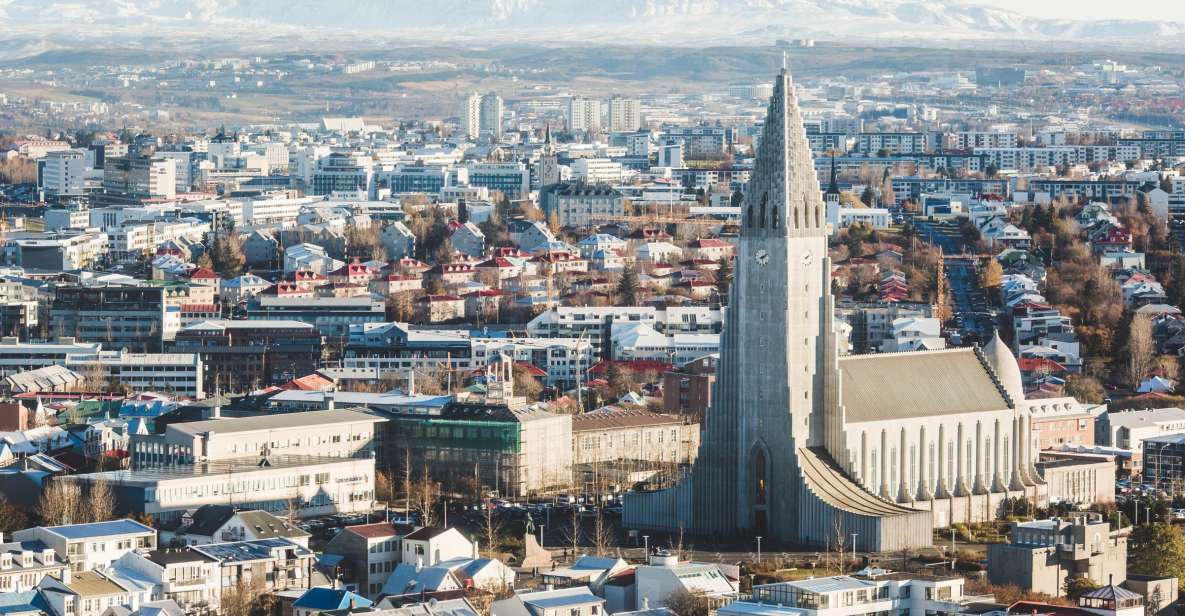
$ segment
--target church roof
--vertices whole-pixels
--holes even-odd
[[[844,406],[847,421],[854,422],[885,420],[1004,410],[1012,407],[978,355],[972,347],[942,350],[846,356],[840,358],[841,384],[841,401]]]

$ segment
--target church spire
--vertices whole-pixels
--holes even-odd
[[[827,191],[827,195],[834,194],[838,195],[840,191],[839,192],[837,177],[834,151],[830,157],[830,182]]]
[[[805,231],[815,232],[823,230],[821,191],[789,71],[783,70],[776,78],[746,198],[742,235],[768,237],[789,237]]]

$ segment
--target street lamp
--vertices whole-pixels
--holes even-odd
[[[757,547],[756,560],[759,565],[761,562],[761,546],[762,536],[756,536],[756,540]]]
[[[649,554],[649,535],[643,535],[644,545],[644,555],[648,560]]]
[[[852,547],[853,563],[857,563],[856,540],[857,536],[858,538],[858,533],[851,533],[852,541]]]

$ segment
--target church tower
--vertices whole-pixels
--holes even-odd
[[[830,158],[830,181],[824,197],[825,202],[829,211],[833,206],[837,208],[840,204],[840,191],[838,185],[834,153]]]
[[[722,342],[720,369],[713,409],[709,412],[695,480],[696,502],[708,532],[744,531],[791,541],[798,539],[792,527],[799,488],[797,449],[825,445],[824,407],[825,371],[833,369],[830,300],[824,204],[789,74],[783,71],[777,79],[743,207],[736,270]],[[715,499],[719,506],[704,507]]]
[[[721,341],[721,353],[712,406],[706,415],[699,456],[689,476],[667,490],[626,494],[623,522],[633,528],[686,530],[696,535],[760,536],[781,544],[825,546],[834,541],[837,527],[858,535],[862,551],[879,551],[930,545],[933,526],[931,512],[913,509],[877,497],[855,482],[843,465],[850,462],[845,441],[848,410],[841,402],[843,387],[831,291],[824,201],[789,74],[783,71],[776,80],[754,166],[742,208],[734,278]]]
[[[539,158],[537,175],[539,183],[541,189],[556,184],[560,182],[560,171],[558,158],[553,144],[550,123],[545,126],[545,135],[543,147]]]

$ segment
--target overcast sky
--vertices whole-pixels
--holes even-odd
[[[1164,20],[1185,22],[1185,0],[1136,0],[1132,2],[1116,2],[1108,0],[973,0],[978,3],[995,6],[1038,17],[1079,17],[1089,19],[1132,19],[1146,21]]]

